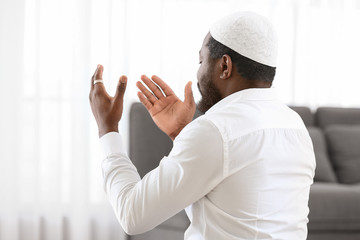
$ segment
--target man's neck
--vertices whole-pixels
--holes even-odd
[[[222,92],[222,97],[224,98],[236,92],[241,91],[246,89],[255,88],[269,88],[273,85],[271,84],[273,83],[269,82],[254,80],[248,80],[242,79],[239,81],[235,81],[229,82]]]

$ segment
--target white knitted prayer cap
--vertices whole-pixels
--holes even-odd
[[[276,67],[277,57],[277,35],[275,29],[268,19],[258,14],[251,12],[238,12],[220,19],[211,26],[210,31],[211,36],[216,40],[226,46],[240,54],[259,63],[273,67]]]

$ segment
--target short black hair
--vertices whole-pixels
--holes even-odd
[[[207,44],[209,49],[211,58],[216,59],[221,58],[224,54],[229,55],[239,74],[248,80],[256,80],[273,83],[272,82],[275,76],[276,71],[276,67],[273,67],[259,63],[244,56],[238,53],[217,41],[211,35]]]

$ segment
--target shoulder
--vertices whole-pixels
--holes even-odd
[[[175,139],[175,142],[180,141],[185,139],[204,140],[208,140],[216,138],[221,139],[222,139],[221,132],[216,124],[210,119],[205,115],[202,115],[194,120],[185,127]]]
[[[223,168],[224,150],[224,142],[222,136],[220,132],[215,125],[204,116],[202,116],[194,120],[185,127],[175,139],[173,143],[173,147],[169,155],[169,159],[177,159],[178,162],[187,162],[188,164],[191,162],[200,168],[204,168],[203,164],[208,164],[219,167]]]

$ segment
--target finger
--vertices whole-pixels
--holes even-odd
[[[116,92],[114,98],[116,103],[122,103],[126,88],[127,84],[127,77],[125,76],[121,76],[119,79]]]
[[[95,79],[93,80],[102,80],[103,71],[104,69],[102,65],[100,64],[99,64],[96,72],[95,73]]]
[[[150,110],[151,109],[153,105],[152,104],[145,96],[142,92],[138,92],[138,94],[137,94],[139,99],[141,102],[145,107],[149,112]]]
[[[145,75],[142,75],[141,78],[141,80],[145,83],[158,99],[159,99],[163,97],[164,97],[164,96],[160,88],[151,80]]]
[[[139,80],[136,84],[136,85],[139,89],[152,104],[158,99],[142,84]]]
[[[99,64],[94,75],[95,76],[93,80],[93,83],[94,83],[95,80],[103,80],[102,77],[104,71],[104,67],[100,64]],[[105,91],[105,87],[103,83],[101,82],[97,83],[92,85],[95,87],[93,88],[98,90],[96,91]]]
[[[195,102],[192,89],[192,83],[191,81],[187,83],[185,87],[185,98],[184,100],[185,104],[189,105],[190,106],[195,106]]]
[[[91,84],[90,82],[91,86],[90,85],[91,89],[91,91],[94,87],[94,82],[96,78],[95,77],[99,68],[100,64],[98,64],[96,69],[92,77],[91,78]]]
[[[165,94],[167,96],[174,95],[174,93],[170,87],[159,77],[155,75],[154,76],[153,74],[152,79],[162,90]]]

